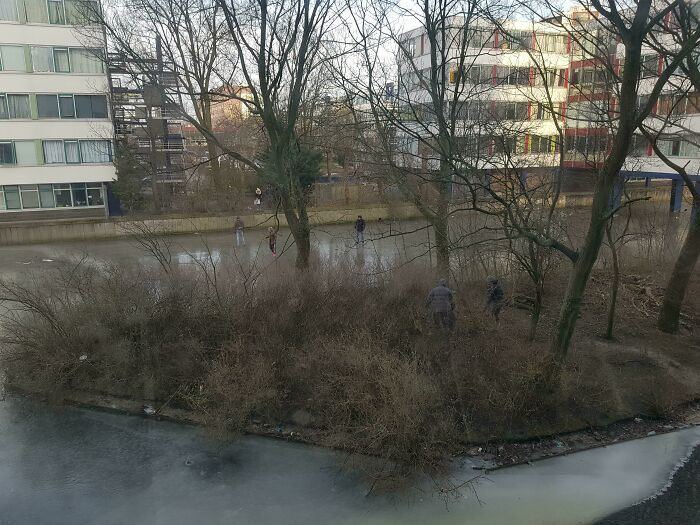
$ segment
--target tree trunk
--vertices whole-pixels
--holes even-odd
[[[437,207],[435,215],[432,221],[433,227],[435,234],[435,239],[437,266],[438,273],[444,278],[448,279],[450,270],[450,250],[449,227],[449,194],[451,173],[447,167],[447,163],[443,161],[437,188],[438,192],[437,199]]]
[[[620,116],[611,151],[600,170],[594,191],[590,222],[583,246],[575,260],[558,321],[557,332],[551,347],[552,352],[561,363],[565,358],[574,332],[588,280],[599,253],[610,208],[610,202],[614,185],[627,156],[633,134],[636,128],[637,83],[641,69],[642,32],[631,35],[631,40],[625,43],[625,55],[622,82],[620,86],[618,111]],[[647,19],[639,13],[648,14],[649,2],[640,2],[637,14],[640,20]]]
[[[674,266],[672,274],[667,285],[661,310],[658,321],[659,330],[669,333],[677,333],[679,326],[681,309],[687,287],[700,254],[700,213],[696,213],[694,219],[690,222],[689,230],[679,255]]]
[[[218,193],[222,191],[221,181],[219,175],[220,174],[219,163],[218,150],[216,145],[214,141],[208,138],[206,140],[207,146],[207,150],[209,161],[208,163],[209,165],[210,174],[214,183],[214,186]]]
[[[433,222],[433,227],[435,234],[435,239],[437,266],[437,270],[440,276],[447,279],[449,276],[450,261],[449,248],[449,236],[448,221],[446,215],[439,212],[438,210],[438,214]]]
[[[532,312],[531,314],[529,327],[528,340],[534,341],[541,314],[543,302],[543,287],[541,282],[535,284],[535,294]]]
[[[149,138],[150,153],[149,151],[149,165],[151,177],[151,188],[154,210],[157,212],[161,210],[160,188],[158,186],[158,158],[159,156],[156,150],[156,139],[151,135]],[[148,108],[148,115],[152,109]]]
[[[612,236],[612,225],[610,221],[606,227],[606,235],[611,249],[613,265],[613,276],[611,300],[607,318],[607,324],[605,338],[611,340],[613,339],[613,333],[615,314],[620,278],[620,273],[619,260],[616,246]]]
[[[553,353],[562,361],[566,356],[579,314],[583,297],[589,277],[598,255],[602,242],[614,177],[601,174],[596,187],[593,201],[589,226],[583,247],[575,261],[561,309],[555,338],[552,345]]]
[[[310,235],[308,229],[307,230],[300,232],[298,236],[295,236],[295,242],[297,246],[296,268],[303,270],[308,268],[310,256]]]
[[[308,268],[310,257],[310,227],[305,204],[300,202],[297,211],[288,196],[282,196],[282,204],[286,219],[297,248],[296,267],[301,270]]]
[[[542,249],[533,242],[529,240],[528,245],[529,269],[528,274],[534,284],[535,292],[533,307],[530,318],[530,323],[528,337],[528,341],[534,341],[540,318],[543,305],[544,289],[544,282],[542,254]]]

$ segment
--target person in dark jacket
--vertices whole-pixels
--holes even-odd
[[[487,300],[485,310],[490,312],[494,317],[497,323],[499,320],[499,315],[505,300],[504,293],[497,278],[490,275],[487,279]]]
[[[364,244],[364,238],[365,222],[361,215],[359,215],[355,223],[355,228],[354,226],[356,237],[356,244]]]
[[[454,308],[455,308],[453,292],[447,287],[445,279],[440,279],[438,285],[430,291],[427,302],[432,314],[434,324],[437,329],[444,332],[452,331],[455,324],[455,317]]]

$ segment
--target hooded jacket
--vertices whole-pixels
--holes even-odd
[[[453,292],[446,285],[446,281],[442,278],[438,285],[430,291],[427,301],[432,313],[448,313],[454,310],[454,301]]]

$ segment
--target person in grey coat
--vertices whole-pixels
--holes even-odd
[[[434,324],[437,329],[444,332],[452,331],[455,325],[454,300],[453,292],[447,287],[445,279],[440,279],[438,285],[430,291],[427,302],[432,314]]]

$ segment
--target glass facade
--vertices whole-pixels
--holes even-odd
[[[7,167],[18,166],[31,166],[61,164],[108,164],[112,162],[112,149],[111,142],[107,140],[77,139],[25,140],[14,141],[0,139],[0,166]]]
[[[66,208],[101,207],[104,205],[103,183],[71,183],[69,184],[29,184],[0,186],[0,211]]]

